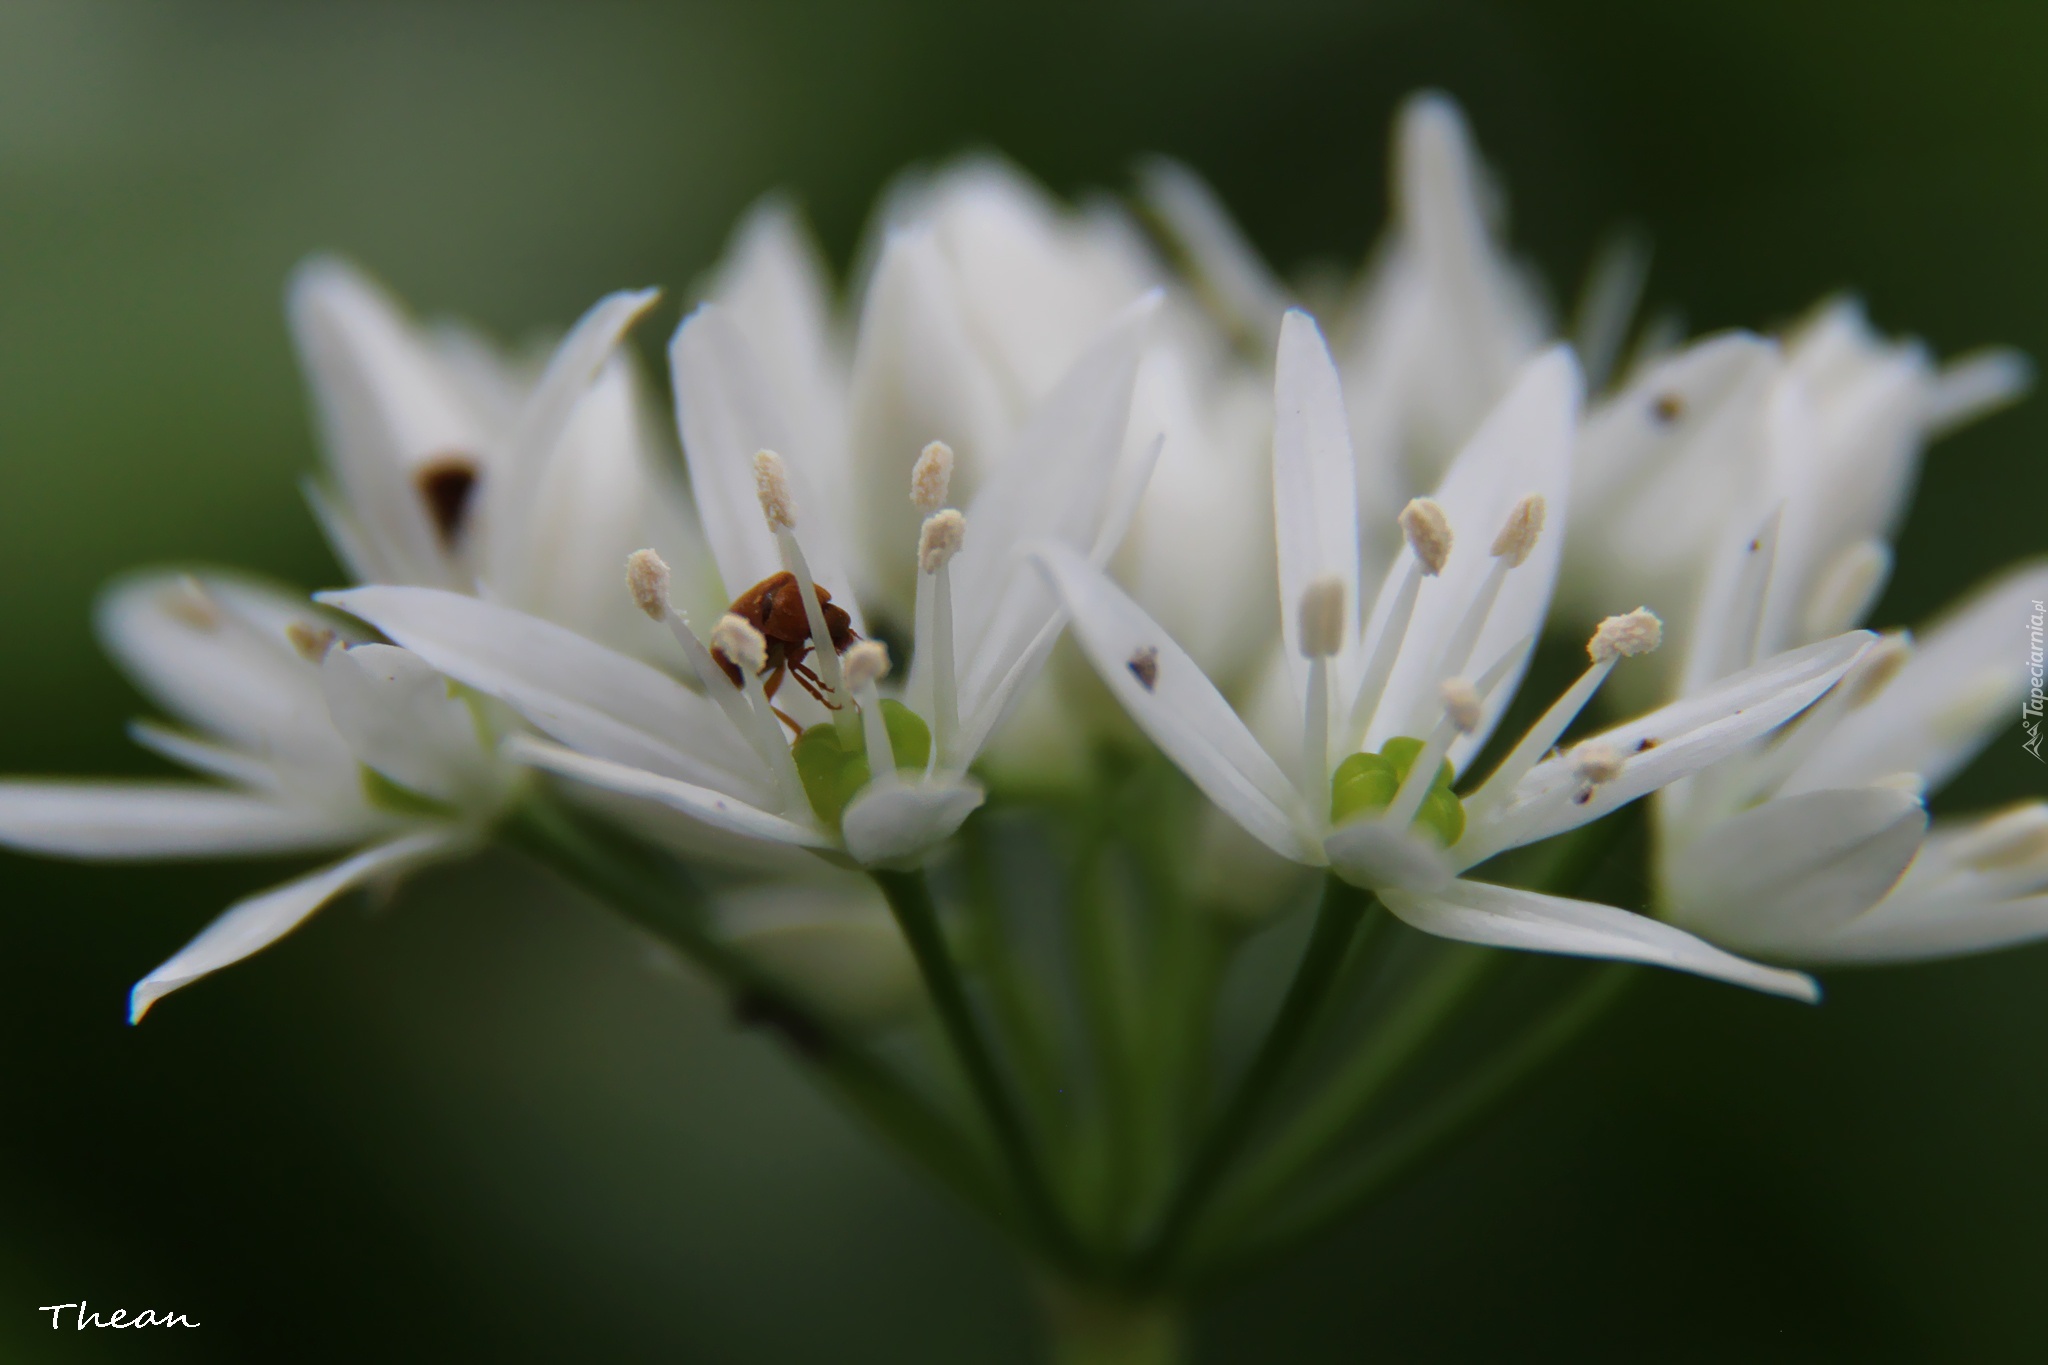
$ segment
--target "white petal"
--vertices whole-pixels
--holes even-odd
[[[1771,968],[1731,955],[1667,923],[1608,906],[1461,879],[1437,893],[1383,891],[1380,896],[1391,912],[1416,929],[1458,941],[1530,951],[1635,962],[1666,967],[1810,1003],[1819,1000],[1818,985],[1802,973]]]
[[[2027,656],[2037,601],[2048,601],[2048,566],[2033,565],[2008,573],[1951,609],[1921,637],[1914,656],[1871,702],[1847,715],[1783,786],[1786,794],[1829,787],[1857,785],[1898,772],[1919,773],[1930,791],[1943,785],[1997,733],[2015,721],[2028,685]]]
[[[1344,660],[1354,655],[1360,612],[1358,498],[1348,420],[1336,367],[1314,319],[1297,308],[1287,312],[1281,326],[1274,385],[1273,493],[1283,646],[1299,695],[1306,695],[1307,664],[1300,650],[1300,604],[1305,590],[1318,579],[1334,579],[1343,585]],[[1355,675],[1342,665],[1337,667],[1338,695],[1348,697]]]
[[[1176,244],[1183,250],[1212,302],[1226,318],[1263,349],[1272,345],[1282,329],[1282,317],[1289,305],[1288,290],[1253,248],[1211,187],[1185,165],[1167,158],[1154,158],[1140,168],[1140,189],[1147,206],[1163,221]]]
[[[917,859],[953,833],[985,801],[985,791],[972,780],[954,781],[935,780],[927,782],[873,782],[848,805],[842,820],[842,833],[848,853],[863,866],[892,865]]]
[[[447,855],[461,843],[461,837],[443,830],[409,836],[373,847],[328,868],[274,888],[232,906],[182,949],[135,985],[130,995],[130,1023],[138,1022],[157,999],[205,975],[254,954],[278,940],[335,897],[374,878],[395,875],[429,859]]]
[[[1070,549],[1050,546],[1035,556],[1072,614],[1073,633],[1101,677],[1139,726],[1213,801],[1275,852],[1299,862],[1323,862],[1314,822],[1290,782],[1202,671],[1166,633],[1099,571]]]
[[[211,742],[188,733],[150,721],[138,719],[130,722],[127,731],[131,739],[140,747],[201,774],[219,779],[236,786],[267,793],[277,793],[286,787],[276,767],[266,760],[232,747]]]
[[[721,929],[733,945],[767,974],[847,1026],[866,1030],[887,1025],[914,1009],[924,996],[915,962],[880,893],[868,877],[839,872],[826,881],[798,882],[782,879],[716,893],[715,909]]]
[[[281,802],[275,798],[186,783],[98,782],[16,779],[0,782],[0,845],[30,852],[85,859],[127,860],[259,855],[328,849],[357,840],[378,823],[368,810],[338,812]]]
[[[1366,748],[1375,750],[1396,735],[1425,736],[1440,712],[1441,654],[1495,563],[1489,551],[1514,505],[1526,494],[1540,494],[1546,502],[1546,522],[1527,561],[1510,572],[1472,652],[1473,664],[1483,668],[1520,645],[1519,657],[1489,697],[1477,729],[1454,742],[1449,757],[1460,771],[1486,740],[1516,689],[1549,604],[1566,533],[1571,458],[1581,392],[1580,376],[1568,348],[1555,347],[1532,360],[1453,463],[1435,497],[1447,515],[1455,542],[1442,574],[1424,581],[1396,662],[1367,731]],[[1404,546],[1382,585],[1365,637],[1368,658],[1386,624],[1414,552]]]
[[[865,630],[848,573],[845,533],[849,510],[824,499],[809,474],[818,457],[801,445],[760,362],[735,318],[720,305],[706,302],[693,312],[677,331],[670,348],[678,421],[694,497],[729,600],[785,567],[759,501],[752,458],[759,450],[772,450],[783,456],[796,506],[797,534],[814,577],[854,618],[855,630]],[[897,493],[907,499],[909,461]]]
[[[767,772],[712,702],[647,664],[604,648],[565,629],[509,609],[457,594],[414,588],[372,586],[322,597],[371,624],[451,678],[510,705],[531,723],[562,741],[604,757],[764,801],[771,786]]]
[[[1929,438],[1939,437],[2020,399],[2033,386],[2034,368],[2028,357],[2020,351],[1993,347],[1948,361],[1938,376],[1927,417]]]
[[[476,717],[466,704],[450,695],[449,681],[416,654],[393,646],[366,644],[329,650],[322,667],[322,682],[333,721],[361,762],[408,790],[452,804],[485,789],[489,779],[488,759],[480,743]]]
[[[1705,694],[1677,702],[1593,737],[1625,758],[1621,775],[1586,792],[1574,761],[1568,754],[1539,763],[1519,784],[1500,815],[1468,830],[1454,852],[1461,866],[1470,866],[1506,848],[1543,839],[1601,817],[1627,803],[1713,764],[1792,717],[1832,686],[1873,638],[1866,632],[1855,632],[1780,655],[1722,681]]]
[[[1423,837],[1380,820],[1358,819],[1338,828],[1323,841],[1332,868],[1349,883],[1370,889],[1390,888],[1414,891],[1435,891],[1451,881],[1455,871],[1440,846]]]
[[[504,743],[504,757],[567,778],[672,809],[717,829],[755,839],[805,847],[830,847],[832,841],[820,832],[768,812],[728,794],[605,759],[588,756],[565,747],[526,736],[513,736]]]
[[[1774,957],[1805,961],[1807,949],[1874,905],[1890,891],[1917,852],[1928,821],[1917,797],[1891,787],[1825,790],[1768,802],[1721,822],[1668,852],[1660,877],[1668,893],[1671,920],[1716,941]]]

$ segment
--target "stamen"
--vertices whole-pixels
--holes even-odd
[[[955,460],[954,452],[944,442],[934,441],[925,447],[915,465],[912,474],[911,502],[921,516],[928,517],[946,506]]]
[[[1302,592],[1298,608],[1300,649],[1305,656],[1312,659],[1332,657],[1341,652],[1345,625],[1345,584],[1336,576],[1322,576],[1311,581]]]
[[[790,490],[786,465],[777,452],[763,449],[755,454],[753,463],[759,500],[770,529],[777,532],[793,529],[796,525],[793,498]]]
[[[736,664],[741,678],[736,690],[728,673],[693,630],[684,614],[665,604],[663,618],[686,655],[706,695],[712,698],[774,776],[781,812],[802,819],[810,810],[780,725],[758,678],[758,667],[745,666],[741,657],[719,643],[720,652]],[[760,639],[759,632],[743,619],[729,614],[719,625],[731,620]],[[734,640],[735,646],[748,654],[748,644],[743,638]],[[765,640],[760,653],[765,657]]]
[[[1345,734],[1346,748],[1354,748],[1360,744],[1381,698],[1411,621],[1423,578],[1430,571],[1418,560],[1409,564],[1394,598],[1385,627],[1375,644],[1352,704]]]
[[[964,540],[965,517],[957,510],[946,509],[928,517],[922,525],[919,540],[918,555],[919,569],[926,574],[935,574],[959,552]]]
[[[664,560],[653,549],[641,549],[632,553],[627,560],[627,582],[635,603],[641,611],[657,622],[665,621],[668,617],[671,570]]]
[[[1631,612],[1602,619],[1587,646],[1588,656],[1596,663],[1607,662],[1619,657],[1630,657],[1653,651],[1661,644],[1662,620],[1646,607],[1640,607]]]
[[[1574,799],[1579,805],[1589,801],[1595,789],[1617,778],[1623,770],[1627,759],[1612,745],[1602,740],[1588,740],[1576,746],[1571,752],[1568,759],[1581,784],[1580,790]]]
[[[1495,558],[1509,560],[1509,567],[1519,567],[1531,553],[1544,526],[1547,510],[1546,500],[1539,494],[1529,494],[1517,501],[1489,551]]]
[[[939,763],[951,763],[959,732],[958,700],[950,562],[964,544],[965,518],[957,509],[943,509],[928,517],[921,527],[918,550],[921,621],[929,619],[929,637],[918,639],[920,657],[929,646],[934,741]],[[930,581],[927,606],[926,579]]]
[[[1892,567],[1892,553],[1883,542],[1867,539],[1846,548],[1831,561],[1809,598],[1804,626],[1808,640],[1826,639],[1854,628],[1870,610]]]
[[[847,651],[844,661],[846,682],[858,702],[868,757],[871,781],[895,780],[896,764],[876,683],[889,672],[890,662],[886,648],[881,642],[869,640],[857,643]]]
[[[319,624],[300,621],[293,621],[286,626],[284,632],[287,640],[298,654],[308,662],[317,664],[322,662],[337,638],[336,632],[331,628]]]
[[[179,622],[193,629],[210,633],[222,628],[223,617],[219,607],[198,579],[189,574],[180,576],[160,597],[159,602],[164,611]]]
[[[1397,517],[1397,521],[1424,575],[1435,576],[1441,573],[1452,549],[1453,535],[1446,515],[1440,505],[1428,498],[1415,498],[1408,503]]]
[[[1477,689],[1466,679],[1452,678],[1444,681],[1439,689],[1446,716],[1460,733],[1469,734],[1477,729],[1482,715],[1482,703]]]
[[[744,618],[731,613],[722,616],[712,633],[712,647],[734,662],[745,676],[755,676],[766,667],[767,642],[762,633]]]

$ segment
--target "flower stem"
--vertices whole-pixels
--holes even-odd
[[[1183,1239],[1256,1126],[1262,1110],[1308,1034],[1372,896],[1328,874],[1315,926],[1279,1011],[1229,1103],[1207,1133],[1148,1244],[1133,1266],[1133,1280],[1142,1284],[1155,1278],[1174,1260]]]
[[[884,895],[913,954],[938,1016],[1008,1166],[1040,1249],[1056,1262],[1072,1265],[1081,1257],[1070,1227],[1052,1195],[1045,1171],[1009,1086],[983,1034],[940,928],[935,907],[922,873],[871,869],[870,875]]]
[[[968,1137],[906,1082],[763,975],[749,961],[704,931],[701,892],[674,867],[656,867],[646,851],[599,835],[553,804],[537,799],[523,804],[505,822],[500,833],[508,842],[675,949],[727,989],[755,1017],[772,1024],[801,1062],[841,1103],[867,1121],[962,1200],[1003,1225],[1014,1225],[1018,1213],[983,1165]]]
[[[1186,1357],[1186,1339],[1182,1318],[1175,1304],[1162,1301],[1094,1297],[1084,1291],[1056,1288],[1045,1291],[1046,1321],[1052,1337],[1052,1365],[1176,1365]]]

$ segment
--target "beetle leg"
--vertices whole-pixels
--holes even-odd
[[[843,708],[828,699],[822,690],[821,680],[808,666],[800,662],[792,662],[789,666],[789,672],[806,691],[828,709],[836,711]]]

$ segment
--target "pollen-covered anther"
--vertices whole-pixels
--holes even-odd
[[[1843,684],[1845,700],[1850,708],[1862,707],[1875,699],[1912,658],[1913,651],[1909,636],[1902,632],[1885,635],[1871,645],[1857,661]]]
[[[1311,658],[1327,658],[1340,653],[1343,643],[1346,592],[1342,579],[1326,574],[1313,580],[1302,591],[1298,606],[1299,647],[1304,656]]]
[[[1604,663],[1620,657],[1630,657],[1654,651],[1662,642],[1662,620],[1644,606],[1628,613],[1603,618],[1586,647],[1594,663]]]
[[[714,650],[749,674],[759,674],[766,666],[767,642],[762,633],[743,617],[729,613],[722,617],[712,631],[712,645]]]
[[[2048,806],[2032,801],[1992,817],[1957,841],[1954,851],[1958,860],[1979,871],[1989,872],[2023,868],[2038,864],[2048,865]]]
[[[934,440],[924,448],[915,464],[912,474],[911,501],[920,515],[928,517],[946,506],[955,460],[954,451],[943,442]]]
[[[1511,569],[1524,563],[1536,545],[1545,524],[1548,504],[1541,494],[1526,494],[1515,503],[1491,547],[1490,553],[1493,557],[1505,560]]]
[[[1417,498],[1410,501],[1396,519],[1424,575],[1435,576],[1441,572],[1452,549],[1453,535],[1448,519],[1440,505],[1428,498]]]
[[[1612,744],[1599,740],[1588,740],[1577,745],[1570,751],[1569,760],[1577,777],[1589,789],[1612,781],[1622,773],[1626,758]]]
[[[842,657],[845,680],[850,688],[857,690],[885,678],[890,673],[891,663],[886,646],[879,641],[863,640],[849,648]]]
[[[627,557],[626,580],[636,606],[649,617],[659,622],[665,620],[669,608],[671,571],[665,561],[652,549],[639,549]]]
[[[285,628],[284,633],[287,640],[301,657],[312,664],[322,662],[338,636],[333,629],[316,623],[301,621],[292,621]]]
[[[922,573],[934,574],[958,553],[964,541],[965,516],[956,509],[944,509],[926,518],[921,528],[918,549],[918,564]]]
[[[771,530],[778,531],[795,528],[794,501],[790,488],[787,467],[781,456],[773,451],[764,449],[754,454],[753,463],[758,495],[763,512]]]
[[[1476,687],[1466,679],[1454,677],[1443,681],[1439,689],[1446,716],[1458,731],[1468,734],[1477,729],[1482,715],[1482,698]]]
[[[210,632],[220,629],[223,617],[217,604],[197,578],[187,574],[179,577],[162,595],[161,604],[164,611],[182,624],[196,630]]]

